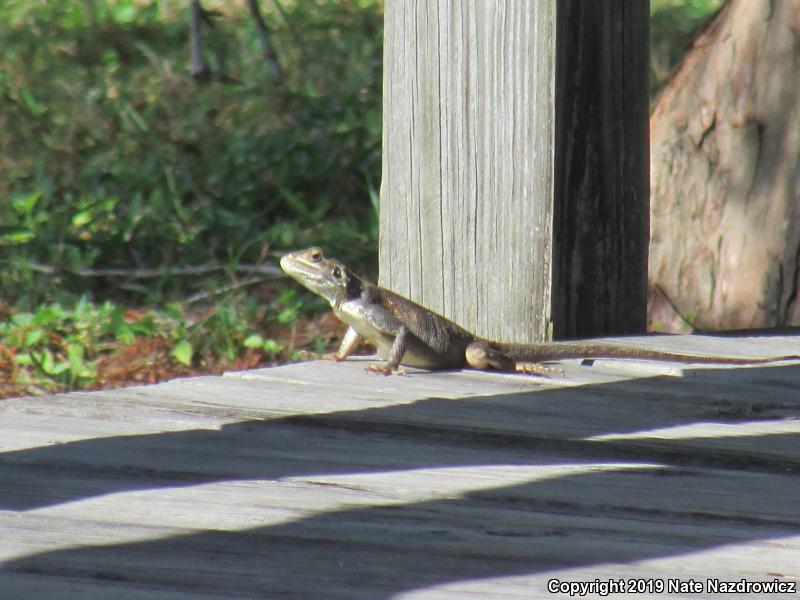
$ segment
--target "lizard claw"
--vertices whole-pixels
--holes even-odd
[[[401,368],[394,368],[387,365],[373,364],[364,369],[366,373],[371,373],[380,374],[385,376],[394,375],[405,375],[405,370]]]
[[[544,377],[552,377],[555,373],[565,378],[565,374],[562,369],[546,366],[539,363],[527,362],[516,363],[516,371],[522,373],[532,375],[536,375]]]

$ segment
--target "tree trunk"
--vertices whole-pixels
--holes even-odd
[[[652,178],[649,319],[651,328],[676,331],[692,323],[696,329],[708,330],[800,325],[800,54],[800,0],[730,0],[700,36],[656,104],[651,120],[651,168]]]

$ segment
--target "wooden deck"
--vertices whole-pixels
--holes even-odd
[[[570,597],[548,592],[548,582],[619,581],[662,597],[714,597],[707,580],[795,583],[800,579],[800,362],[729,368],[621,361],[563,362],[565,377],[552,379],[468,372],[411,373],[393,379],[364,374],[362,360],[343,363],[310,363],[119,390],[0,401],[0,599],[51,599],[370,598],[485,599]],[[800,337],[636,338],[631,345],[755,357],[800,352]],[[670,580],[704,585],[702,594],[669,592]]]

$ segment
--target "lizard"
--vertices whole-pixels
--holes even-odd
[[[336,317],[348,326],[338,352],[310,356],[318,358],[340,361],[351,355],[363,338],[375,345],[380,353],[387,357],[385,363],[369,365],[367,371],[388,375],[404,373],[400,365],[430,369],[451,369],[466,368],[546,375],[552,370],[542,362],[574,358],[586,359],[615,358],[709,364],[750,365],[800,359],[800,354],[761,358],[741,358],[686,354],[626,347],[612,344],[587,342],[549,342],[526,344],[496,342],[477,336],[452,321],[397,293],[373,284],[359,276],[338,260],[325,257],[319,247],[286,253],[279,262],[283,271],[305,287],[328,301]]]

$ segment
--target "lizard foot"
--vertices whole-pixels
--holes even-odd
[[[517,372],[545,377],[551,377],[556,374],[562,377],[565,377],[565,373],[562,369],[546,366],[540,363],[526,362],[521,362],[516,364],[516,370]]]
[[[377,364],[373,364],[368,366],[365,370],[366,373],[371,373],[380,374],[385,376],[394,375],[405,375],[405,370],[401,368],[394,368],[390,366],[386,365]]]

